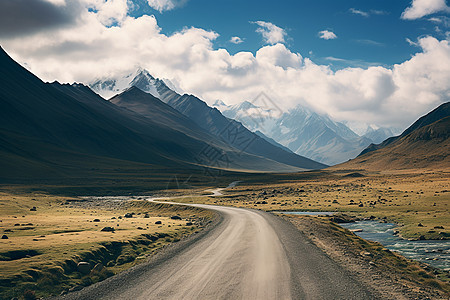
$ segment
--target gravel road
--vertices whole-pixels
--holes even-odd
[[[202,233],[186,241],[178,243],[154,259],[85,289],[59,297],[61,299],[218,299],[378,299],[368,289],[327,256],[290,223],[272,214],[261,211],[219,206],[197,205],[218,212],[221,217],[216,224]]]

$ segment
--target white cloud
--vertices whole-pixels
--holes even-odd
[[[328,65],[319,65],[297,53],[292,52],[284,44],[276,43],[262,47],[254,54],[247,52],[239,52],[233,55],[224,49],[214,49],[213,44],[219,34],[197,28],[188,28],[170,35],[163,34],[154,16],[144,16],[137,18],[122,15],[123,10],[118,9],[115,15],[110,13],[110,19],[121,20],[117,25],[111,27],[104,24],[104,16],[99,12],[82,11],[73,26],[50,31],[44,30],[24,37],[18,36],[0,39],[3,48],[22,64],[26,63],[36,75],[48,81],[73,82],[89,82],[99,77],[114,76],[132,71],[138,66],[142,66],[159,78],[168,78],[183,90],[196,95],[212,104],[217,99],[223,99],[226,103],[235,104],[244,100],[252,100],[263,91],[281,107],[287,109],[301,103],[321,112],[326,113],[338,120],[375,124],[382,127],[391,126],[405,128],[420,116],[450,98],[450,50],[449,41],[428,37],[418,39],[419,52],[406,61],[389,68],[374,66],[362,68],[350,67],[335,72]]]
[[[431,14],[443,11],[444,12],[450,12],[450,8],[446,4],[445,0],[413,0],[410,6],[402,13],[401,17],[402,19],[411,20],[418,19]]]
[[[269,44],[284,43],[285,41],[286,32],[284,29],[277,26],[269,22],[261,21],[257,21],[255,22],[251,22],[258,25],[260,27],[255,31],[262,35],[265,43]]]
[[[332,39],[336,39],[337,37],[337,35],[333,32],[328,30],[324,30],[319,32],[319,37],[322,39],[328,40]]]
[[[365,17],[369,17],[369,13],[364,11],[353,8],[349,8],[351,9],[349,10],[351,13],[359,15]]]
[[[147,0],[149,6],[158,11],[161,13],[164,11],[167,11],[172,10],[184,4],[187,0]]]
[[[236,44],[240,44],[244,42],[244,40],[237,36],[233,36],[230,40],[231,43]]]

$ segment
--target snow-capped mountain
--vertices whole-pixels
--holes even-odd
[[[172,92],[176,90],[173,84],[168,80],[154,78],[146,69],[138,68],[137,70],[122,77],[115,79],[99,79],[89,85],[91,89],[106,99],[108,99],[120,93],[133,86],[137,87],[143,91],[149,93],[155,97],[163,100],[169,91]]]
[[[388,130],[379,129],[368,132],[368,136],[359,136],[343,123],[334,121],[327,116],[318,114],[307,108],[302,106],[298,106],[286,112],[280,114],[276,108],[261,108],[249,102],[245,102],[231,106],[227,106],[222,102],[215,102],[221,105],[216,106],[226,116],[242,122],[245,126],[253,131],[260,131],[265,135],[298,154],[321,162],[330,165],[332,165],[344,162],[355,157],[364,149],[373,142],[372,137],[379,139],[385,135],[389,135]]]
[[[286,149],[280,145],[249,130],[240,123],[226,117],[217,109],[209,106],[202,100],[192,95],[178,93],[174,90],[169,81],[158,79],[154,77],[147,71],[141,68],[136,71],[119,78],[106,78],[93,82],[90,86],[93,90],[105,98],[108,98],[129,89],[133,86],[158,98],[176,110],[189,118],[202,128],[236,149],[250,154],[268,158],[276,162],[306,169],[319,169],[325,167],[325,165],[314,161],[296,154]],[[127,108],[136,111],[137,107],[130,104]],[[217,105],[224,105],[220,100]],[[144,113],[141,109],[138,113]]]
[[[398,132],[394,129],[382,127],[376,129],[369,125],[366,132],[363,136],[367,138],[372,140],[374,144],[378,144],[382,142],[388,138],[394,136],[398,134]]]

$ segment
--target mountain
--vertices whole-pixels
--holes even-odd
[[[301,156],[277,146],[247,129],[244,125],[224,116],[218,109],[208,106],[205,102],[194,96],[186,94],[180,95],[168,87],[162,80],[156,79],[144,70],[127,75],[120,79],[108,79],[98,80],[91,85],[93,90],[103,95],[107,95],[111,91],[104,91],[109,87],[117,87],[123,82],[128,81],[130,85],[135,84],[144,91],[150,94],[156,90],[161,100],[189,118],[199,126],[221,140],[226,144],[246,153],[266,158],[277,162],[283,164],[305,169],[318,169],[326,167],[326,165]],[[126,108],[133,110],[133,106],[131,105]]]
[[[362,169],[380,171],[385,170],[408,169],[417,169],[448,170],[450,167],[450,116],[449,103],[445,103],[421,118],[403,132],[400,136],[389,139],[379,145],[379,148],[362,154],[355,159],[335,167],[341,169]]]
[[[379,144],[372,144],[370,145],[360,153],[360,155],[383,148],[406,136],[415,130],[420,128],[431,124],[449,115],[450,115],[450,101],[441,105],[426,115],[420,118],[404,131],[401,135],[389,138],[385,140]]]
[[[389,128],[381,127],[377,129],[372,128],[374,127],[368,126],[366,133],[362,136],[370,140],[375,144],[378,144],[390,137],[393,137],[395,134],[393,130]]]
[[[279,111],[275,105],[271,108],[262,108],[249,102],[245,101],[239,104],[231,106],[227,106],[222,103],[216,102],[219,106],[225,116],[236,119],[253,131],[260,131],[266,136],[286,147],[295,153],[329,165],[337,164],[348,160],[355,157],[373,141],[366,137],[360,137],[344,124],[339,122],[335,122],[326,116],[320,115],[302,106],[298,106],[284,113]]]
[[[105,172],[109,174],[119,168],[141,170],[185,170],[200,169],[204,166],[227,169],[255,171],[295,171],[300,169],[268,159],[242,152],[215,140],[184,116],[160,101],[152,98],[153,117],[147,117],[103,99],[87,87],[81,84],[63,85],[58,83],[46,84],[14,61],[0,48],[0,155],[0,179],[37,179],[71,177],[83,177],[87,174]],[[205,149],[228,159],[227,164],[217,165],[218,159],[213,161],[205,154]],[[121,97],[134,97],[140,93],[147,95],[135,88],[124,92]]]

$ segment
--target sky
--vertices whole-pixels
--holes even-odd
[[[446,0],[325,0],[305,1],[301,0],[255,1],[214,0],[1,0],[0,5],[0,45],[17,61],[45,81],[76,82],[89,83],[99,78],[118,77],[139,67],[145,68],[156,77],[169,79],[179,90],[195,95],[212,105],[218,98],[228,104],[251,101],[263,91],[282,109],[287,110],[300,104],[327,115],[338,121],[348,122],[356,131],[367,125],[404,129],[419,117],[450,98],[450,9]]]

